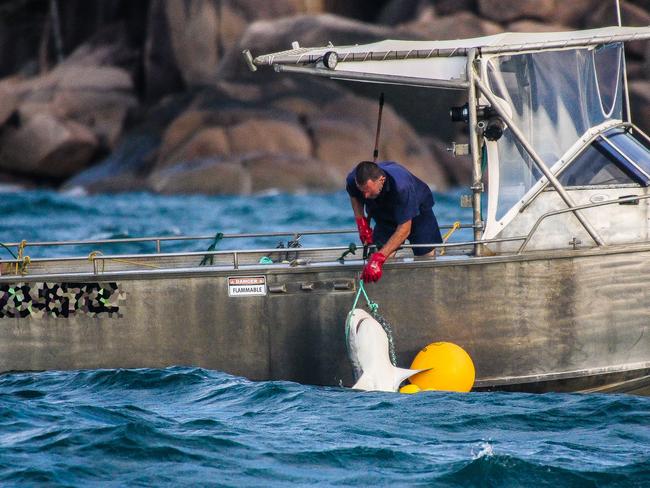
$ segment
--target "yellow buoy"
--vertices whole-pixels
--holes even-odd
[[[411,384],[415,385],[421,390],[439,390],[461,392],[469,392],[474,384],[475,370],[472,360],[466,351],[456,344],[445,342],[435,342],[423,348],[416,356],[411,365],[411,369],[428,369],[409,378]]]
[[[399,392],[405,394],[412,394],[420,392],[420,387],[414,384],[407,384],[399,389]]]

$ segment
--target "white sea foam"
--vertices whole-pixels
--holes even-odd
[[[63,195],[71,197],[84,197],[88,195],[87,191],[84,187],[80,186],[74,186],[61,192]]]
[[[486,456],[490,457],[494,455],[493,451],[493,447],[488,440],[484,442],[481,442],[476,448],[479,450],[472,449],[471,453],[474,460],[479,459]]]

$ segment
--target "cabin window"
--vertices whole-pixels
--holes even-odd
[[[487,78],[491,91],[506,103],[512,114],[512,119],[547,166],[553,170],[560,164],[559,160],[586,131],[609,120],[622,121],[622,91],[621,87],[622,69],[621,43],[598,47],[499,55],[488,60],[487,67]],[[499,185],[495,218],[499,220],[526,195],[542,176],[507,129],[498,143]],[[601,168],[592,168],[594,181],[615,180],[623,178],[616,168],[608,168],[601,157]]]
[[[650,174],[650,151],[648,147],[648,141],[641,136],[637,136],[622,128],[616,128],[607,132],[605,136],[609,141],[613,147],[626,155],[639,166],[639,168],[647,174]]]
[[[500,168],[499,188],[496,219],[499,219],[525,195],[535,183],[541,179],[542,174],[524,149],[510,131],[506,131],[501,139],[504,143],[499,146]]]
[[[599,137],[578,156],[559,176],[560,183],[565,186],[582,186],[605,185],[636,184],[646,186],[650,185],[650,152],[644,144],[624,129],[616,128],[605,133],[603,137]]]
[[[576,186],[607,185],[626,184],[635,183],[634,179],[617,166],[615,158],[601,147],[603,146],[590,145],[561,175],[559,180],[562,185],[567,187]]]
[[[596,82],[596,88],[601,111],[603,117],[607,118],[611,117],[616,107],[616,103],[621,83],[621,67],[622,69],[621,56],[622,52],[619,45],[614,44],[599,46],[593,50],[593,54],[594,74]]]

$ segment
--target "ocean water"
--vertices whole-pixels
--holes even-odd
[[[253,196],[210,197],[199,195],[173,196],[160,196],[144,193],[84,196],[40,191],[0,193],[0,242],[81,240],[107,239],[152,236],[212,236],[219,232],[228,234],[329,229],[356,229],[347,193],[292,195],[272,192]],[[29,248],[29,257],[43,257],[61,254],[86,255],[92,250],[99,249],[105,252],[123,252],[154,251],[153,243],[82,247],[57,247]],[[471,223],[471,209],[461,209],[458,204],[461,191],[438,194],[434,208],[441,224],[460,220],[465,223]],[[219,249],[273,247],[288,238],[225,239],[219,243]],[[347,245],[356,238],[356,233],[351,235],[305,236],[301,239],[302,246],[331,245]],[[163,243],[162,252],[205,250],[211,241],[181,242]],[[467,228],[455,232],[454,239],[471,239],[471,234]]]
[[[0,374],[0,486],[371,486],[600,486],[650,486],[650,398],[612,395],[424,392],[416,395],[358,392],[343,388],[317,387],[286,382],[253,382],[217,371],[177,366],[164,369],[108,370]],[[85,196],[47,192],[0,193],[0,242],[106,238],[163,235],[191,235],[327,228],[353,228],[346,194],[310,195],[265,194],[250,197],[158,196],[143,194]],[[458,208],[459,191],[437,196],[436,212],[441,223],[469,222],[470,210]],[[76,246],[69,248],[28,248],[30,256],[88,253],[88,248]],[[304,237],[304,245],[346,245],[354,236]],[[220,247],[274,247],[278,238],[223,242]],[[207,242],[166,244],[164,250],[204,250]],[[129,244],[112,248],[114,252],[145,250],[151,245]]]
[[[0,481],[1,485],[130,486],[283,486],[287,485],[416,486],[647,486],[650,480],[649,400],[640,397],[611,395],[481,393],[461,394],[429,392],[412,395],[358,392],[341,388],[314,387],[285,382],[253,382],[214,371],[176,367],[160,370],[111,370],[7,374],[0,377]]]

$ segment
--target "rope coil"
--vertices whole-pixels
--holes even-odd
[[[101,251],[96,250],[91,252],[90,252],[88,256],[88,260],[92,262],[94,274],[97,274],[96,258],[102,255]],[[105,269],[105,260],[101,258],[102,267],[101,272],[103,273]]]
[[[23,254],[25,248],[27,244],[27,240],[22,240],[19,245],[18,247],[17,256],[17,260],[15,267],[15,274],[22,274],[22,271],[24,263]],[[19,261],[23,261],[22,263],[18,262]]]
[[[26,256],[23,257],[23,261],[20,265],[20,274],[23,275],[27,274],[27,268],[31,261],[30,257],[26,255]]]
[[[23,275],[27,274],[27,268],[31,261],[30,257],[28,255],[24,255],[24,250],[27,245],[27,240],[22,240],[18,247],[18,251],[16,259],[17,261],[15,267],[15,273],[16,275],[20,274]]]

